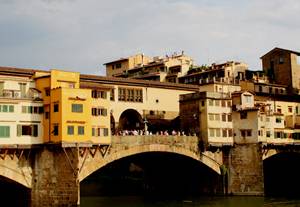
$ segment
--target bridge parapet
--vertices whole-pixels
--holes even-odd
[[[111,151],[115,151],[124,150],[134,146],[147,145],[155,144],[166,145],[177,147],[185,148],[190,150],[193,152],[197,153],[199,152],[198,143],[198,137],[194,136],[172,136],[156,135],[152,135],[144,136],[140,135],[138,136],[112,136],[111,149]]]

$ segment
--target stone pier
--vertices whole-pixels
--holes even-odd
[[[228,160],[228,193],[235,195],[257,195],[264,196],[264,189],[263,166],[262,153],[261,144],[257,143],[247,143],[243,144],[235,144],[230,150]]]
[[[51,146],[45,146],[42,148],[35,149],[33,156],[34,163],[32,163],[33,172],[32,177],[31,205],[31,206],[35,207],[60,206],[64,206],[69,207],[78,206],[80,197],[79,195],[80,189],[79,190],[78,169],[78,152],[77,148],[65,148],[49,145]]]

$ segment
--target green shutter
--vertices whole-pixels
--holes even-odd
[[[9,105],[9,112],[14,112],[14,105]]]
[[[35,137],[38,137],[38,125],[32,125],[32,133],[33,131],[32,135]]]
[[[0,137],[3,138],[9,138],[10,136],[10,127],[8,126],[0,126]]]
[[[8,105],[2,105],[2,111],[4,112],[8,112]]]
[[[22,134],[22,125],[17,125],[17,136],[21,136]]]

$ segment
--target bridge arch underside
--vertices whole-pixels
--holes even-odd
[[[123,193],[128,194],[134,194],[134,193],[146,195],[150,194],[165,195],[189,195],[214,194],[221,192],[219,168],[217,169],[216,163],[212,164],[211,162],[204,159],[198,159],[196,157],[187,156],[184,152],[180,153],[169,152],[164,150],[156,150],[140,152],[134,150],[130,152],[119,152],[109,157],[107,162],[98,165],[86,179],[82,174],[80,177],[82,192],[88,192],[88,189],[95,189],[95,187],[91,187],[96,185],[98,189],[106,189],[102,192],[98,192],[100,195],[111,194],[115,193],[119,195]],[[91,194],[97,193],[97,189]],[[108,177],[110,182],[108,184],[107,182]]]
[[[20,206],[24,207],[29,206],[30,200],[30,188],[28,188],[21,184],[15,181],[1,175],[0,176],[0,187],[1,203],[5,205],[6,204],[10,204],[6,206]]]
[[[291,196],[300,197],[300,170],[299,166],[300,160],[300,153],[296,152],[279,152],[268,157],[263,161],[264,173],[264,181],[265,195],[270,196]]]

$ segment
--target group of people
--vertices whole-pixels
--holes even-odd
[[[170,135],[175,136],[186,136],[185,132],[183,131],[178,131],[174,130],[170,131],[167,130],[154,132],[146,130],[139,130],[135,129],[133,130],[122,130],[117,132],[117,135],[122,136],[126,136],[133,135],[131,136],[144,135],[162,135],[166,136]]]

